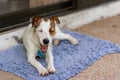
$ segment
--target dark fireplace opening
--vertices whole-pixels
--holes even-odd
[[[21,27],[18,25],[22,24],[26,24],[30,23],[28,22],[30,17],[32,17],[34,15],[40,15],[41,17],[48,16],[55,14],[61,13],[62,12],[66,12],[72,10],[74,10],[75,6],[74,7],[75,1],[73,0],[0,0],[0,31],[3,31],[11,29]],[[19,26],[16,26],[17,25]]]
[[[59,16],[67,14],[73,12],[86,8],[92,6],[102,3],[109,1],[113,1],[111,0],[0,0],[0,32],[6,31],[12,29],[18,28],[28,24],[29,18],[35,15],[40,15],[42,17],[55,15]]]

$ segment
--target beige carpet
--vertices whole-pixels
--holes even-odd
[[[92,65],[90,66],[82,72],[70,79],[71,80],[120,80],[120,53],[116,53],[118,54],[107,55],[102,58]],[[83,27],[81,27],[73,31],[76,31],[91,35],[99,38],[108,40],[112,41],[112,42],[120,45],[120,15],[119,15],[109,18],[98,21],[96,21],[90,24],[86,25]],[[25,80],[21,78],[12,74],[2,71],[0,71],[0,80]]]

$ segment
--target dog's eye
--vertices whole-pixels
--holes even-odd
[[[54,32],[56,30],[50,30],[50,32]]]
[[[40,30],[38,31],[42,33],[43,31],[44,30]]]
[[[56,30],[52,28],[48,31],[53,32]]]
[[[55,35],[56,31],[55,33],[55,28],[50,28],[49,31],[51,36],[54,35]]]

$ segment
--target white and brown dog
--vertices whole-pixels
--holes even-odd
[[[39,72],[39,74],[43,76],[48,74],[49,73],[55,73],[56,69],[55,71],[53,60],[52,51],[52,41],[55,40],[61,40],[66,39],[70,41],[73,45],[76,45],[78,42],[78,40],[77,40],[68,34],[66,34],[60,31],[60,30],[57,26],[57,24],[60,24],[60,22],[58,18],[59,17],[43,18],[39,17],[41,16],[37,16],[33,17],[30,21],[32,22],[28,25],[28,27],[25,31],[23,38],[23,42],[25,47],[27,51],[27,56],[28,62],[36,68]],[[46,58],[47,65],[47,69],[42,66],[36,59],[37,53],[38,49],[39,50],[45,54]],[[58,41],[55,42],[58,43]]]

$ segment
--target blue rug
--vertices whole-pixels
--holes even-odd
[[[107,54],[116,53],[116,52],[120,52],[120,46],[119,46],[108,41],[102,40],[94,37],[79,33],[67,31],[63,31],[66,33],[68,33],[70,34],[79,40],[79,44],[75,46],[69,43],[69,42],[65,40],[61,41],[60,45],[58,46],[54,46],[53,49],[54,61],[55,67],[57,72],[54,74],[49,74],[49,75],[44,77],[40,76],[39,76],[38,72],[34,67],[27,63],[26,56],[26,54],[24,46],[21,44],[20,44],[9,49],[4,51],[0,52],[0,69],[5,71],[10,72],[26,79],[27,80],[64,80],[68,79],[82,71],[87,67],[91,65],[93,63],[99,59],[103,56]],[[38,62],[39,60],[46,68],[46,64],[45,59],[38,58]]]

